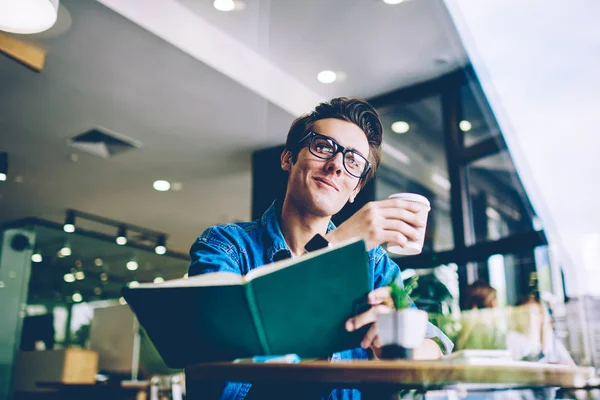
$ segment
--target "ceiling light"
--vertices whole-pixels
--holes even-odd
[[[137,270],[138,268],[138,263],[134,260],[130,260],[132,261],[127,262],[126,266],[128,270],[133,271]]]
[[[108,276],[107,273],[104,272],[100,274],[100,278],[102,282],[106,282],[108,280]]]
[[[71,256],[72,253],[70,245],[68,242],[65,242],[64,246],[59,250],[58,255],[60,257],[66,257]]]
[[[22,34],[31,34],[46,31],[54,25],[57,19],[59,0],[0,0],[0,30],[13,33]]]
[[[410,128],[410,126],[407,122],[403,121],[397,121],[393,123],[392,123],[391,127],[392,131],[399,134],[403,134],[408,132]]]
[[[75,302],[81,302],[83,298],[82,297],[81,293],[77,292],[75,292],[72,296],[72,300]]]
[[[158,180],[153,183],[153,188],[158,191],[164,192],[169,190],[171,185],[170,184],[168,181],[162,180]]]
[[[101,258],[97,258],[94,260],[94,264],[99,267],[103,265],[103,260]]]
[[[5,152],[0,152],[0,181],[6,181],[8,172],[8,154]]]
[[[465,120],[463,120],[459,122],[459,127],[461,131],[466,132],[470,131],[472,129],[472,125],[469,121]]]
[[[65,282],[70,283],[74,282],[75,280],[75,276],[71,273],[66,273],[63,278]]]
[[[119,299],[119,303],[122,305],[126,305],[127,303],[127,301],[123,298],[125,297],[120,297]]]
[[[231,11],[235,9],[235,2],[232,0],[215,0],[213,4],[213,5],[217,10],[222,11]]]
[[[404,2],[406,0],[383,0],[384,2],[385,3],[391,5],[396,5]]]
[[[321,83],[328,84],[335,82],[337,78],[337,76],[336,72],[329,70],[324,70],[320,72],[319,72],[317,76],[317,78]]]
[[[127,242],[126,231],[126,227],[122,226],[120,227],[119,227],[117,235],[116,242],[119,245],[125,245]]]
[[[40,251],[36,251],[31,257],[32,262],[38,263],[42,262],[42,255],[38,252]]]
[[[63,226],[63,230],[67,233],[73,233],[75,230],[75,225],[74,227],[75,219],[75,215],[73,211],[72,210],[68,210],[66,214],[65,222]]]
[[[75,278],[78,280],[82,280],[85,279],[85,275],[83,271],[77,271],[75,274]]]
[[[165,236],[160,235],[157,239],[155,250],[155,253],[161,255],[165,254],[167,250],[166,247],[166,240]]]
[[[449,180],[442,176],[437,173],[433,173],[432,176],[432,181],[445,190],[449,190],[451,188],[451,184]]]
[[[132,281],[127,285],[131,288],[135,288],[140,286],[138,285],[140,285],[138,281]]]
[[[163,283],[164,281],[165,280],[161,277],[160,276],[156,277],[153,281],[155,283]]]

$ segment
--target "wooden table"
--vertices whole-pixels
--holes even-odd
[[[247,382],[255,384],[274,384],[317,385],[323,389],[344,388],[355,388],[374,397],[383,398],[390,394],[403,389],[416,389],[422,391],[445,389],[456,387],[486,389],[513,388],[545,388],[549,387],[570,388],[578,388],[586,386],[593,375],[591,368],[583,368],[525,362],[502,362],[467,364],[456,361],[418,361],[400,360],[394,361],[356,360],[343,362],[311,361],[295,364],[249,363],[213,363],[199,364],[186,368],[186,378],[189,399],[201,398],[201,388],[203,383],[224,381]]]

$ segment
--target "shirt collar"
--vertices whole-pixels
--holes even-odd
[[[281,214],[281,204],[276,199],[260,218],[263,229],[263,233],[266,245],[266,255],[269,262],[273,262],[292,257],[291,251],[286,243],[280,227],[279,219]],[[328,225],[327,232],[329,232],[335,228],[335,224],[330,220]]]

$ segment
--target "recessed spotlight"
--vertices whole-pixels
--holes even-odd
[[[336,81],[337,77],[337,76],[336,72],[329,70],[324,70],[320,72],[319,72],[317,76],[317,79],[322,83],[326,84],[330,84]]]
[[[82,301],[83,299],[81,293],[77,292],[75,292],[72,296],[72,300],[77,303]]]
[[[100,287],[96,287],[94,290],[94,293],[99,296],[101,293],[102,295],[102,289]]]
[[[122,305],[126,305],[127,303],[127,301],[123,298],[125,297],[120,297],[119,299],[119,303]]]
[[[217,10],[222,11],[231,11],[235,9],[235,2],[232,0],[215,0],[213,4],[213,5]]]
[[[169,190],[171,186],[169,182],[164,180],[158,180],[153,183],[153,188],[158,191],[167,191]]]
[[[82,280],[85,279],[85,275],[83,271],[77,271],[75,274],[75,278],[78,280]]]
[[[7,177],[5,173],[0,173],[0,181],[6,181]]]
[[[384,3],[391,5],[396,5],[404,2],[406,0],[383,0]]]
[[[140,285],[138,281],[132,281],[127,285],[131,288],[135,288],[140,286],[138,285]]]
[[[164,281],[165,280],[161,277],[160,276],[156,277],[153,281],[155,283],[163,283]]]
[[[38,263],[42,262],[42,256],[39,252],[35,252],[37,253],[32,254],[31,258],[32,262]]]
[[[461,120],[463,121],[460,121],[459,126],[460,130],[464,131],[462,132],[467,132],[471,130],[472,129],[472,125],[469,121],[465,120]]]
[[[403,121],[397,121],[393,123],[392,123],[391,127],[392,131],[396,133],[401,134],[407,133],[410,129],[410,125],[407,122]]]
[[[102,282],[104,282],[108,281],[108,274],[104,272],[102,274],[101,272],[100,278]]]
[[[138,263],[134,260],[130,260],[132,261],[127,262],[126,266],[128,270],[133,271],[137,270],[138,268]]]
[[[103,260],[101,258],[97,258],[94,260],[94,264],[99,267],[101,267],[103,264]]]
[[[75,276],[71,273],[66,273],[63,278],[65,282],[70,283],[74,282],[75,280]]]

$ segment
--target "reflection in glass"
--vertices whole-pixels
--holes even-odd
[[[380,200],[399,192],[410,192],[420,194],[428,198],[432,206],[429,217],[423,251],[440,251],[452,249],[454,245],[451,227],[450,206],[450,185],[448,178],[442,119],[441,101],[439,94],[414,101],[388,105],[378,108],[384,128],[384,136],[382,164],[377,172],[376,199]]]
[[[526,195],[509,154],[507,150],[503,151],[476,161],[468,165],[469,183],[469,191],[474,222],[476,242],[491,241],[506,237],[512,234],[533,230],[534,211]]]

